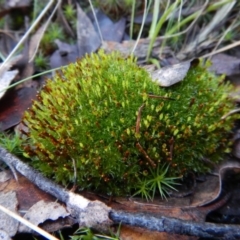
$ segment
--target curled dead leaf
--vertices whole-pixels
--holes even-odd
[[[196,65],[200,62],[199,61],[198,59],[194,59],[190,61],[187,61],[176,64],[162,68],[162,69],[151,72],[150,74],[154,82],[155,82],[162,87],[169,87],[183,80],[188,72],[191,66]]]

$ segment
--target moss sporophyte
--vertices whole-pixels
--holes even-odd
[[[210,171],[210,166],[203,158],[208,158],[214,163],[220,162],[224,155],[230,148],[229,135],[233,126],[234,115],[222,120],[222,116],[234,108],[234,103],[229,99],[228,94],[231,89],[230,85],[222,83],[222,78],[216,77],[207,71],[201,63],[191,68],[184,80],[168,88],[159,87],[151,78],[148,72],[136,64],[135,58],[131,57],[125,59],[117,52],[107,55],[100,51],[86,56],[56,74],[53,80],[48,80],[30,109],[24,113],[23,122],[28,128],[27,138],[23,144],[23,148],[31,164],[47,176],[52,177],[58,182],[65,184],[74,181],[74,174],[77,174],[77,184],[80,188],[92,190],[111,195],[121,195],[138,194],[151,199],[158,193],[163,197],[174,187],[175,179],[189,172],[204,173]]]

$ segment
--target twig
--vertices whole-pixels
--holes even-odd
[[[95,11],[93,6],[91,0],[88,0],[93,14],[96,24],[99,36],[101,40],[101,43],[103,43],[103,38],[101,30],[99,24]]]
[[[174,140],[173,136],[170,140],[170,155],[171,161],[173,159],[173,155],[174,145]]]
[[[77,173],[76,162],[74,158],[72,158],[73,167],[74,173],[74,179],[72,180],[74,180],[72,189],[70,191],[74,192],[76,190],[77,186]]]
[[[240,112],[240,108],[239,108],[232,110],[223,116],[222,115],[221,120],[223,120],[230,116],[230,115]]]
[[[175,100],[174,98],[165,97],[152,94],[148,94],[148,97],[151,98],[158,98],[162,99]]]
[[[110,211],[110,217],[115,223],[119,223],[139,227],[146,228],[153,231],[165,232],[186,235],[195,236],[203,238],[216,239],[224,239],[231,240],[240,239],[240,226],[236,225],[219,224],[209,223],[203,223],[192,221],[181,220],[173,218],[165,217],[156,217],[144,214],[134,214],[125,212],[117,211]]]
[[[141,106],[138,110],[138,112],[136,124],[136,130],[135,130],[138,135],[140,127],[141,115],[142,109],[144,108],[145,104],[144,104],[142,105]]]
[[[146,159],[152,166],[153,167],[154,167],[155,169],[156,165],[153,161],[148,155],[146,152],[142,147],[138,141],[136,144],[136,145],[139,151],[143,154]]]
[[[152,160],[147,154],[145,150],[142,147],[138,141],[136,144],[136,146],[138,149],[144,156],[147,160],[152,166],[152,167],[156,167],[156,165]],[[145,104],[143,104],[139,107],[138,112],[136,124],[136,128],[135,130],[138,135],[140,127],[141,115],[142,109],[144,108]]]
[[[131,52],[131,54],[134,54],[135,51],[140,39],[143,29],[147,15],[148,10],[147,9],[147,0],[144,0],[144,4],[145,4],[144,8],[143,19],[141,24],[140,31],[139,31],[137,39],[133,48]]]
[[[206,58],[219,53],[224,52],[235,47],[239,46],[240,44],[240,40],[238,41],[237,41],[233,43],[219,49],[213,52],[211,52],[207,54],[200,56],[200,58]]]

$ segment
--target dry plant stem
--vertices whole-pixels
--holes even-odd
[[[223,52],[238,46],[240,45],[240,41],[236,41],[238,42],[235,42],[219,49],[210,53],[206,54],[202,56],[199,57],[201,58],[206,58],[219,53]]]
[[[155,169],[156,165],[152,160],[147,154],[138,141],[136,144],[136,146],[141,153],[143,154],[146,159],[152,166],[153,167],[154,167]],[[139,134],[140,124],[141,118],[141,114],[143,107],[144,109],[145,104],[143,104],[138,110],[138,114],[136,124],[136,133]]]
[[[141,152],[149,163],[151,164],[154,169],[156,167],[156,165],[152,160],[147,154],[146,152],[142,147],[138,141],[136,144],[137,149],[138,147],[139,152]]]
[[[15,53],[17,50],[26,39],[29,35],[30,33],[41,20],[42,18],[51,6],[55,1],[56,0],[51,0],[43,10],[41,13],[32,25],[24,35],[22,38],[15,47],[12,51],[8,56],[0,67],[0,72],[1,72],[3,68],[4,70],[4,66],[10,59]],[[58,2],[61,2],[61,0],[58,0]]]
[[[99,24],[98,20],[96,16],[96,14],[94,8],[92,4],[92,2],[93,1],[89,0],[89,3],[94,17],[98,31],[100,39],[101,39],[101,43],[103,43],[103,38],[101,30]]]
[[[133,48],[131,52],[133,54],[135,51],[140,39],[143,29],[144,25],[147,15],[147,0],[144,1],[145,6],[143,15],[143,19],[139,33],[137,39]]]
[[[200,237],[204,238],[215,239],[226,239],[231,240],[240,239],[240,230],[239,232],[240,227],[237,225],[218,224],[210,223],[203,223],[191,221],[187,221],[173,218],[165,217],[156,217],[148,215],[140,214],[135,214],[118,211],[110,211],[110,217],[115,223],[119,223],[139,227],[146,228],[153,231],[165,232],[177,234],[187,235]]]
[[[138,114],[136,124],[136,133],[139,134],[140,124],[141,118],[141,114],[143,107],[144,109],[145,104],[141,105],[141,106],[138,110]]]
[[[230,116],[230,115],[240,112],[240,108],[236,108],[238,109],[235,109],[229,112],[223,116],[222,115],[221,120],[223,120]]]
[[[170,144],[170,155],[171,161],[173,159],[173,155],[174,143],[174,138],[173,137],[169,140],[171,141]]]
[[[175,99],[167,97],[159,96],[151,94],[148,94],[148,97],[151,98],[158,98],[171,100],[175,100]]]
[[[1,211],[7,214],[23,224],[27,226],[38,233],[42,236],[43,236],[50,240],[58,240],[58,238],[56,238],[47,232],[37,226],[36,226],[27,220],[23,218],[15,213],[0,205],[0,211]]]
[[[108,220],[108,212],[110,209],[104,204],[98,201],[92,201],[92,202],[85,198],[80,195],[75,194],[66,190],[60,186],[48,179],[13,155],[8,152],[4,148],[0,147],[0,160],[2,160],[9,165],[13,166],[16,170],[28,179],[42,190],[56,197],[59,201],[63,202],[67,205],[68,209],[73,217],[75,217],[80,225],[85,223],[87,216],[81,221],[81,214],[84,212],[89,212],[93,208],[97,208],[97,211],[102,212],[106,215],[100,216],[104,219],[103,221]],[[90,216],[93,224],[101,224],[101,220],[99,220],[99,216],[95,211],[95,216]],[[87,227],[92,227],[91,225]]]

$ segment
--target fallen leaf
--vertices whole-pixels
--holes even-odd
[[[156,82],[159,86],[164,87],[168,87],[179,82],[183,80],[188,72],[189,68],[193,65],[194,65],[198,64],[199,60],[197,59],[192,59],[194,60],[182,62],[180,63],[165,67],[159,70],[156,70],[150,73],[151,76],[154,82]]]
[[[49,194],[41,190],[33,184],[27,179],[25,177],[18,173],[18,182],[14,179],[12,174],[10,174],[10,171],[5,171],[10,178],[7,182],[1,183],[0,181],[0,190],[4,193],[12,192],[12,191],[16,192],[17,196],[18,204],[18,212],[21,214],[26,213],[30,207],[31,207],[38,202],[42,200],[46,202],[54,202],[57,200]],[[47,221],[42,224],[41,223],[41,228],[49,232],[54,232],[64,228],[65,227],[74,225],[76,222],[76,220],[70,217],[65,217],[64,219],[62,218],[52,221]],[[2,173],[3,172],[1,172],[0,177]]]
[[[6,8],[13,8],[28,7],[26,6],[30,7],[31,3],[31,1],[29,0],[20,0],[18,1],[14,0],[10,0],[6,2]]]
[[[227,161],[218,167],[219,171],[218,169],[217,175],[219,179],[218,180],[218,185],[217,189],[213,189],[212,187],[212,191],[216,192],[214,197],[214,193],[211,200],[207,201],[205,201],[205,203],[198,205],[201,206],[206,205],[211,203],[215,201],[215,200],[219,198],[222,192],[222,188],[224,179],[226,176],[229,170],[233,170],[239,173],[240,171],[240,163],[236,161]]]
[[[6,171],[1,171],[0,174],[0,183],[3,183],[9,180],[9,178],[10,180],[12,176],[11,175],[10,171],[4,170]]]
[[[135,40],[127,40],[120,43],[112,41],[103,41],[101,47],[104,51],[104,52],[109,53],[113,51],[119,51],[124,57],[128,57],[131,54],[136,42]],[[134,53],[133,54],[139,59],[145,59],[147,55],[148,48],[150,41],[150,39],[140,39],[138,42],[137,46]],[[161,45],[162,41],[160,38],[156,38],[156,39],[153,46],[152,55],[154,56],[158,56],[159,54],[159,48]],[[168,47],[166,47],[162,50],[164,54],[165,53],[170,51]]]
[[[54,42],[58,45],[58,50],[55,51],[50,58],[50,67],[52,68],[56,68],[62,66],[64,66],[72,62],[76,61],[77,58],[81,58],[83,56],[87,53],[89,53],[93,52],[97,50],[101,44],[101,42],[100,38],[93,25],[93,24],[89,18],[79,5],[77,5],[77,43],[76,45],[72,45],[59,41],[61,40],[57,40]]]
[[[39,27],[35,33],[34,33],[29,42],[29,46],[28,57],[29,62],[33,61],[39,47],[40,42],[48,26],[49,22],[47,21]]]
[[[35,99],[36,95],[36,89],[34,88],[22,88],[20,89],[10,89],[5,96],[1,99],[0,100],[0,130],[3,131],[12,127],[18,124],[21,120],[23,112],[31,105],[33,99]]]
[[[75,62],[78,57],[81,57],[78,53],[77,45],[71,45],[67,43],[61,41],[57,39],[55,42],[57,44],[58,48],[51,56],[50,59],[50,66],[51,68],[55,68],[67,65],[72,62]]]
[[[7,234],[8,233],[2,230],[0,230],[0,239],[3,240],[11,240],[10,236]]]
[[[86,227],[90,226],[96,229],[99,229],[100,231],[104,229],[107,230],[111,224],[112,223],[108,216],[108,214],[110,210],[111,209],[104,204],[104,203],[97,201],[93,201],[89,203],[87,208],[84,209],[81,213],[79,217],[79,223],[80,227]],[[98,219],[98,222],[96,222],[96,219]],[[101,223],[101,226],[99,226],[99,223]]]
[[[32,223],[37,226],[47,220],[55,220],[61,217],[62,218],[64,218],[70,215],[62,205],[56,202],[46,202],[42,200],[32,206],[23,217]],[[24,225],[20,225],[19,228],[19,232],[31,232],[31,229]]]
[[[240,59],[236,57],[232,56],[222,53],[221,53],[213,56],[211,59],[212,64],[209,70],[214,72],[219,75],[225,74],[229,80],[230,79],[235,85],[240,85],[240,80],[239,82],[240,74]]]
[[[106,15],[100,10],[96,10],[96,16],[101,33],[104,41],[108,41],[121,42],[123,39],[125,32],[126,24],[126,20],[124,17],[120,18],[117,22],[114,22]],[[96,32],[98,31],[96,22],[94,18],[92,16],[92,21],[94,25]]]
[[[7,170],[3,170],[5,171],[1,171],[0,174],[0,192],[3,192],[6,188],[9,183],[8,179],[9,181],[12,177],[11,172]]]
[[[6,232],[10,237],[14,236],[17,232],[19,224],[19,222],[7,214],[0,211],[0,230],[2,230]],[[7,193],[0,192],[0,205],[1,205],[11,211],[17,213],[17,207],[18,203],[16,195],[16,193],[12,191]]]
[[[12,81],[16,76],[18,74],[18,70],[14,70],[10,71],[6,71],[1,75],[0,76],[0,100],[6,92],[7,90],[6,88],[9,86]]]
[[[80,57],[86,54],[84,53],[89,53],[94,52],[98,49],[101,44],[101,42],[100,38],[98,34],[95,30],[93,25],[91,21],[84,11],[82,10],[78,4],[77,5],[77,44],[79,53],[79,57]]]

